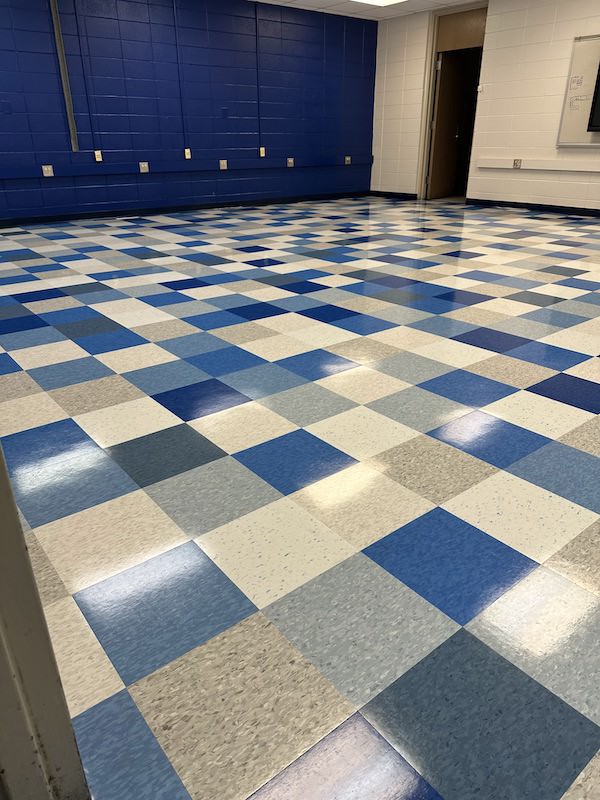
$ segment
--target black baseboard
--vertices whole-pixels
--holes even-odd
[[[313,201],[367,197],[371,194],[368,190],[357,192],[333,193],[298,196],[277,197],[265,199],[221,201],[180,205],[175,205],[147,208],[133,208],[129,207],[106,210],[100,210],[85,212],[76,212],[65,214],[22,217],[8,219],[0,218],[0,229],[16,227],[23,225],[43,224],[57,222],[81,219],[95,219],[111,217],[124,217],[145,216],[177,212],[219,208],[250,207],[273,205],[283,203],[299,203],[309,201]]]
[[[503,207],[564,214],[582,216],[600,217],[600,209],[594,209],[566,206],[513,201],[487,200],[467,197],[466,202],[467,205],[474,205],[486,207]]]
[[[393,199],[413,201],[417,200],[417,193],[403,193],[397,192],[377,191],[373,190],[368,193],[372,196],[388,198]]]

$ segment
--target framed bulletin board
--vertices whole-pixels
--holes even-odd
[[[588,128],[600,63],[600,34],[595,36],[579,37],[574,40],[571,61],[558,138],[558,146],[595,147],[600,147],[600,132],[591,132]]]

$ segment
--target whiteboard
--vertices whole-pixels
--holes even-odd
[[[580,146],[589,147],[600,146],[600,133],[592,133],[587,130],[600,60],[600,35],[595,36],[581,37],[574,40],[571,62],[559,132],[558,146]]]

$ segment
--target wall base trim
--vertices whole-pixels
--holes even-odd
[[[341,199],[349,199],[367,196],[372,193],[367,190],[362,191],[277,197],[265,199],[221,201],[180,205],[171,205],[148,208],[144,207],[126,207],[109,210],[103,210],[54,215],[36,215],[14,218],[0,218],[0,229],[18,227],[23,225],[40,224],[80,219],[91,219],[111,217],[145,216],[177,212],[219,208],[264,206],[282,203],[291,203],[320,200]]]
[[[417,194],[415,193],[391,192],[387,191],[372,190],[368,193],[372,196],[383,197],[394,199],[405,200],[410,200],[414,201],[417,200]]]
[[[582,216],[600,217],[600,209],[567,206],[527,202],[494,200],[471,198],[467,197],[466,202],[467,205],[478,205],[488,207],[509,207],[548,212]]]

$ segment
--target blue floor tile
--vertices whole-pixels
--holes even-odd
[[[511,357],[516,358],[550,368],[559,371],[566,370],[588,359],[589,356],[569,350],[538,342],[533,341],[528,344],[516,348],[509,353]]]
[[[190,800],[190,796],[134,702],[126,691],[122,691],[76,717],[73,721],[74,731],[92,796],[101,800],[122,800],[129,797],[138,800]]]
[[[77,593],[73,596],[90,626],[126,685],[131,684],[194,648],[253,613],[257,609],[248,599],[193,541],[166,552]]]
[[[88,357],[37,368],[29,370],[29,374],[41,387],[47,391],[103,377],[114,374],[112,370],[95,358]]]
[[[600,415],[600,384],[570,375],[558,374],[537,384],[530,386],[528,391]]]
[[[235,454],[235,458],[266,481],[283,494],[289,494],[356,463],[354,459],[304,430],[298,430]]]
[[[482,411],[474,411],[429,432],[431,436],[501,468],[505,468],[522,458],[548,444],[550,440],[533,432],[499,419]]]
[[[6,436],[1,441],[17,502],[31,526],[37,526],[82,510],[135,490],[138,486],[71,420],[65,420]]]
[[[463,333],[453,337],[455,340],[495,352],[501,353],[505,353],[518,347],[529,343],[530,340],[521,337],[487,328],[480,328]]]
[[[354,368],[357,366],[354,362],[324,350],[314,350],[309,352],[286,358],[276,362],[278,365],[309,380],[314,381],[327,376],[343,371]]]
[[[389,572],[460,624],[465,624],[536,567],[537,563],[476,528],[440,508],[436,508],[380,540],[366,549],[364,553]]]
[[[265,360],[241,348],[233,346],[205,353],[187,357],[189,363],[214,377],[219,377],[227,373],[234,372],[265,364]]]
[[[154,399],[185,421],[191,420],[229,408],[249,401],[249,398],[216,379],[212,379],[189,385],[154,395]]]
[[[600,514],[600,459],[590,454],[558,442],[552,442],[535,452],[510,466],[509,471],[518,476],[547,489],[599,514]]]
[[[462,370],[455,370],[420,384],[421,388],[469,406],[476,407],[484,406],[509,395],[517,391],[514,387]]]

